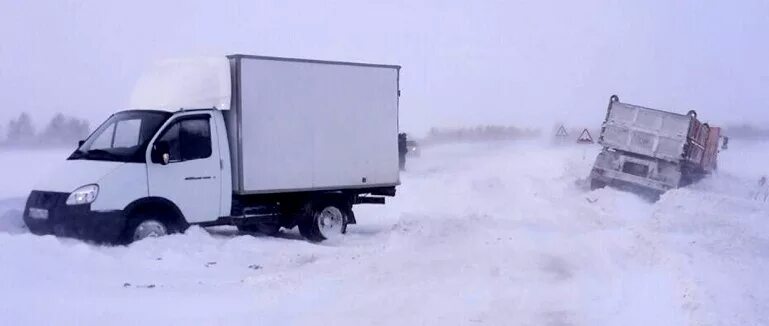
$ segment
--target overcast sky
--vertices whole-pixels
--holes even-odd
[[[744,121],[769,124],[769,1],[671,1],[667,0],[611,1],[264,1],[24,1],[0,0],[0,121],[4,122],[23,111],[32,112],[38,123],[59,111],[91,119],[95,125],[112,112],[126,107],[135,81],[152,61],[170,57],[239,53],[394,64],[402,65],[401,128],[421,134],[433,126],[504,124],[527,126],[550,126],[557,121],[566,121],[569,127],[596,126],[602,121],[610,94],[618,94],[623,101],[684,112],[695,108],[702,118],[714,124]]]

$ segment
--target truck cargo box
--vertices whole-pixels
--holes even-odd
[[[392,66],[239,55],[229,56],[233,91],[231,109],[225,112],[230,140],[234,193],[246,194],[331,189],[387,187],[397,185],[399,181],[397,133],[398,128],[399,66]]]

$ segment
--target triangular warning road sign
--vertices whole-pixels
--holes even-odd
[[[556,137],[567,137],[568,135],[568,134],[564,126],[562,124],[558,129],[556,133]]]
[[[577,140],[578,144],[579,143],[591,144],[595,142],[594,141],[590,133],[589,133],[588,129],[584,129]]]

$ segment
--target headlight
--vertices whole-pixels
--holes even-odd
[[[98,195],[99,189],[98,185],[93,184],[81,187],[73,191],[69,196],[66,201],[66,205],[73,205],[90,204],[96,199]]]

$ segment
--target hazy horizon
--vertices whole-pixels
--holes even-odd
[[[323,2],[258,2],[237,1],[223,4],[196,1],[173,4],[152,2],[108,3],[86,1],[0,2],[0,10],[8,14],[0,23],[0,96],[8,107],[0,111],[2,125],[23,111],[30,112],[39,128],[56,112],[85,118],[97,126],[108,114],[126,107],[135,81],[150,63],[163,58],[238,53],[394,64],[402,65],[401,129],[423,135],[429,128],[489,124],[547,128],[560,121],[573,128],[594,127],[602,121],[609,96],[617,93],[624,102],[683,112],[695,108],[703,119],[715,124],[750,122],[757,125],[769,123],[769,67],[764,62],[769,55],[769,44],[762,41],[769,32],[769,2],[743,1],[736,3],[666,2],[620,3],[601,1],[566,3],[529,1],[468,3],[456,1],[415,3],[407,1],[367,4],[350,1]]]

